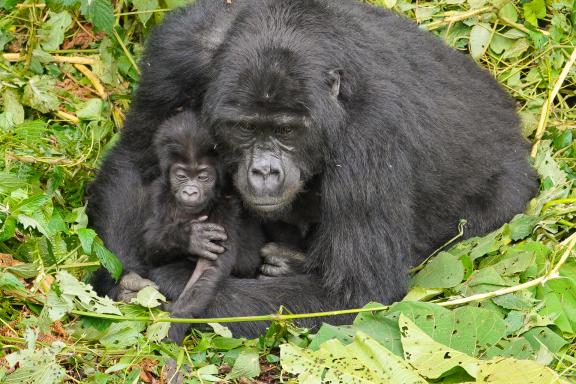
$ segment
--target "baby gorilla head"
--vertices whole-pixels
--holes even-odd
[[[208,211],[211,203],[217,200],[220,189],[222,173],[219,168],[213,142],[208,131],[204,129],[193,112],[185,111],[165,121],[160,127],[154,142],[156,153],[158,157],[163,179],[176,203],[188,214],[194,214]]]

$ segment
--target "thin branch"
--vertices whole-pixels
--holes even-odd
[[[549,95],[548,100],[543,104],[539,122],[535,135],[535,141],[531,151],[531,155],[534,159],[537,154],[539,144],[544,134],[548,117],[554,101],[563,84],[576,60],[576,48],[575,46],[570,57],[563,69],[552,90]]]

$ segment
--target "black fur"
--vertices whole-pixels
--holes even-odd
[[[129,185],[145,183],[157,172],[157,160],[150,152],[152,137],[159,122],[183,104],[199,110],[220,141],[219,148],[230,172],[236,174],[242,159],[233,127],[220,124],[239,115],[261,116],[288,108],[307,117],[307,126],[300,131],[299,146],[294,148],[294,167],[300,167],[307,181],[302,191],[277,220],[296,226],[307,238],[306,275],[264,279],[226,281],[206,315],[234,315],[266,313],[285,305],[294,312],[356,307],[371,301],[389,302],[400,299],[406,290],[407,269],[455,234],[459,218],[468,220],[467,237],[493,230],[521,211],[537,189],[537,177],[528,162],[528,145],[519,133],[519,122],[512,99],[502,90],[488,72],[479,68],[470,58],[447,47],[442,41],[405,19],[390,12],[352,1],[312,0],[236,0],[232,2],[200,0],[193,5],[176,11],[151,36],[142,65],[142,80],[120,140],[106,160],[94,185],[90,211],[91,222],[111,249],[122,257],[128,270],[141,268],[130,261],[135,248],[133,231],[126,231],[139,197]],[[250,335],[262,330],[263,324],[239,324],[231,327],[239,333]],[[273,104],[262,103],[261,95],[271,93]],[[341,77],[337,93],[333,81],[335,72]]]

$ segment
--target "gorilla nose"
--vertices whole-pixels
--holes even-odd
[[[188,201],[193,201],[197,200],[200,196],[200,194],[197,188],[185,188],[182,190],[183,198]]]
[[[284,180],[284,175],[279,159],[274,159],[277,161],[254,161],[249,170],[249,181],[252,187],[259,191],[275,191],[279,189]]]

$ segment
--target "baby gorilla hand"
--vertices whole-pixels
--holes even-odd
[[[207,216],[203,217],[190,223],[189,252],[194,255],[210,260],[216,260],[219,254],[223,253],[226,249],[215,242],[227,240],[227,235],[225,230],[221,225],[210,223],[205,223]]]

